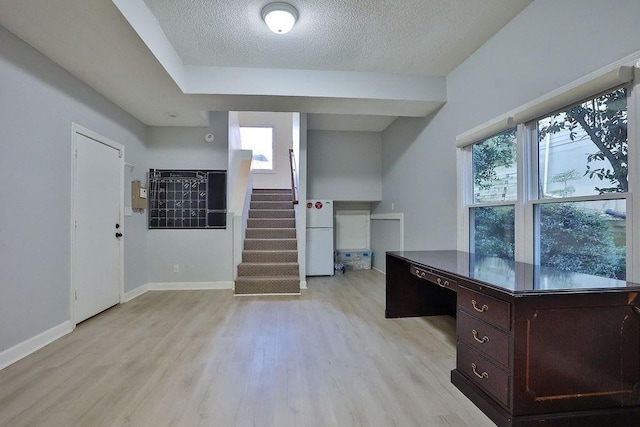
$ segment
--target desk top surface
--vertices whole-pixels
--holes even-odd
[[[400,251],[386,253],[420,266],[429,267],[496,288],[514,295],[571,292],[640,291],[640,284],[614,279],[578,273],[569,272],[547,267],[512,261],[494,257],[486,257],[459,251]]]

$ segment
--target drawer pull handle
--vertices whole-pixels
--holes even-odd
[[[437,278],[437,284],[441,287],[447,287],[449,286],[449,282],[446,280],[443,282],[441,278]]]
[[[475,375],[479,378],[481,379],[485,379],[489,376],[487,372],[485,371],[481,373],[481,374],[477,372],[477,365],[474,363],[472,363],[472,370]]]
[[[426,274],[426,272],[422,270],[416,268],[414,272],[415,275],[420,278],[425,278]]]
[[[478,308],[477,306],[477,302],[474,300],[472,300],[472,305],[475,310],[482,313],[483,312],[488,310],[490,308],[485,304],[483,304],[481,308]]]
[[[474,338],[477,342],[482,344],[490,341],[488,336],[484,336],[482,339],[478,338],[478,333],[476,330],[472,330],[472,333]]]

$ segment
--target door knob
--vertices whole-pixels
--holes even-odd
[[[115,235],[116,238],[119,238],[123,236],[123,234],[118,232],[116,232]]]

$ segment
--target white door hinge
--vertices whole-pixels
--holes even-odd
[[[74,291],[74,297],[76,301],[78,300],[77,293],[77,291]]]

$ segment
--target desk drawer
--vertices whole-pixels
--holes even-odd
[[[491,395],[500,403],[506,407],[509,407],[510,384],[510,378],[509,374],[485,358],[480,354],[464,344],[458,344],[457,349],[457,370],[461,372],[474,383]]]
[[[458,307],[478,318],[497,326],[502,329],[508,331],[510,330],[510,305],[509,303],[466,288],[462,286],[458,288],[458,293],[457,297]]]
[[[457,312],[457,333],[458,339],[477,351],[486,355],[493,359],[508,370],[509,364],[509,335],[506,333],[472,316],[461,310]]]
[[[441,287],[450,289],[455,291],[457,288],[457,282],[449,278],[436,274],[429,270],[411,264],[410,269],[411,274],[416,276],[420,278],[436,284]]]

